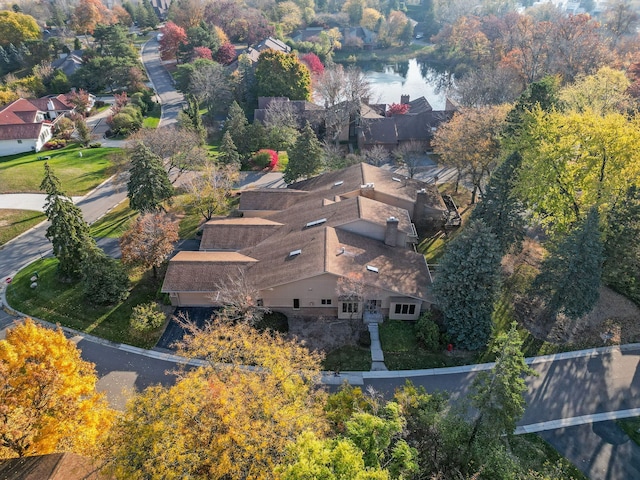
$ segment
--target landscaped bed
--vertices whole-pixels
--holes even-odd
[[[136,271],[129,274],[132,286],[129,297],[121,304],[106,306],[91,305],[84,300],[80,283],[65,283],[58,281],[56,273],[58,262],[55,258],[46,258],[37,261],[17,274],[7,289],[7,300],[11,307],[26,314],[116,342],[121,342],[144,348],[150,348],[154,346],[163,330],[164,326],[143,336],[132,333],[129,326],[129,322],[133,307],[141,303],[155,301],[163,276],[153,279],[150,271],[142,274]],[[31,277],[38,271],[37,288],[31,288]]]
[[[114,165],[110,158],[110,154],[120,150],[116,148],[85,148],[74,144],[63,149],[0,157],[0,193],[42,193],[39,188],[41,182],[44,175],[44,162],[48,162],[56,176],[60,179],[63,191],[70,196],[80,196],[86,194],[114,173]]]

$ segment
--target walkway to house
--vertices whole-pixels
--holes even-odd
[[[384,362],[384,357],[383,352],[381,346],[379,335],[379,324],[376,322],[368,323],[368,329],[370,333],[371,343],[371,350],[372,364],[371,371],[386,371],[388,370]]]

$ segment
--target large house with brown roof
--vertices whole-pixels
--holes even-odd
[[[40,150],[47,141],[51,139],[55,123],[62,117],[74,111],[74,106],[69,103],[65,95],[58,95],[34,99],[19,99],[0,109],[0,156],[22,153]]]
[[[334,316],[345,319],[379,320],[385,315],[392,319],[415,320],[433,301],[430,292],[432,277],[424,258],[414,247],[417,241],[416,224],[442,223],[446,220],[447,208],[434,185],[396,176],[391,172],[366,164],[358,164],[341,170],[327,173],[292,185],[286,189],[261,189],[244,191],[241,195],[239,209],[243,216],[209,221],[205,224],[199,251],[180,252],[170,260],[162,288],[176,306],[216,306],[220,282],[241,271],[247,281],[259,291],[261,305],[289,315],[312,316]],[[350,287],[358,293],[355,297],[347,292]]]

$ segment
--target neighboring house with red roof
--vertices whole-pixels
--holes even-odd
[[[414,320],[435,301],[430,293],[432,277],[423,255],[416,252],[414,247],[418,240],[416,224],[438,228],[446,222],[448,210],[435,186],[407,178],[368,164],[358,164],[296,183],[285,189],[268,189],[248,190],[241,194],[239,210],[244,216],[212,220],[205,224],[199,251],[180,252],[170,260],[162,288],[176,306],[208,306],[217,304],[219,283],[241,271],[247,282],[258,289],[262,305],[291,316],[330,316],[350,320],[380,321],[384,315],[392,319]],[[342,294],[340,285],[346,280],[358,285],[364,294],[356,298]]]
[[[69,103],[65,95],[43,97],[38,99],[19,99],[0,109],[0,156],[40,151],[45,143],[50,140],[53,134],[53,127],[58,120],[74,111],[74,106]]]

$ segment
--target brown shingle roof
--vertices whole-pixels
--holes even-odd
[[[246,249],[241,252],[249,261],[238,263],[218,261],[214,258],[186,262],[176,261],[176,256],[169,264],[162,291],[214,292],[219,279],[235,274],[238,268],[245,269],[248,280],[261,289],[271,288],[328,273],[338,276],[346,276],[352,273],[363,274],[364,282],[373,286],[399,294],[427,300],[430,276],[423,256],[410,250],[387,246],[382,242],[330,227],[321,227],[287,234],[285,242],[277,235],[252,248]],[[378,268],[378,273],[368,272],[367,264]],[[291,255],[295,250],[300,250],[299,254]],[[188,252],[196,255],[203,252]]]
[[[256,245],[265,239],[283,224],[257,217],[248,217],[246,218],[234,218],[215,220],[210,221],[205,224],[199,250],[239,250]]]
[[[308,228],[316,228],[305,226],[310,222],[326,218],[324,225],[338,228],[343,225],[359,220],[365,221],[386,227],[386,220],[390,217],[396,217],[399,221],[398,229],[408,234],[412,233],[410,216],[406,210],[361,196],[357,196],[336,202],[324,203],[314,196],[311,201],[307,201],[301,204],[296,208],[292,208],[272,215],[268,218],[287,225],[276,234],[283,234],[283,232],[298,231]]]
[[[425,189],[428,194],[428,202],[431,207],[445,211],[446,207],[435,186],[418,180],[401,177],[402,181],[398,182],[392,179],[400,178],[397,174],[365,163],[361,163],[339,170],[325,173],[290,185],[291,188],[310,192],[309,199],[319,197],[333,200],[337,196],[359,194],[360,186],[370,183],[374,183],[374,191],[410,202],[415,202],[418,190]],[[337,181],[343,183],[335,185]]]
[[[235,252],[204,252],[182,251],[175,255],[169,263],[162,288],[162,292],[188,291],[193,292],[211,292],[215,291],[216,284],[219,280],[237,272],[238,268],[244,268],[257,260]]]
[[[381,242],[375,241],[350,232],[335,229],[327,228],[326,271],[339,276],[346,276],[352,273],[362,274],[364,282],[374,287],[425,300],[429,300],[428,295],[431,278],[423,255],[419,254],[408,249],[390,247]],[[378,268],[378,273],[371,272],[366,269],[368,265]]]
[[[292,189],[266,189],[247,190],[242,192],[240,198],[239,211],[254,210],[284,210],[291,207],[300,201],[300,199],[308,194],[308,192],[303,192]]]

